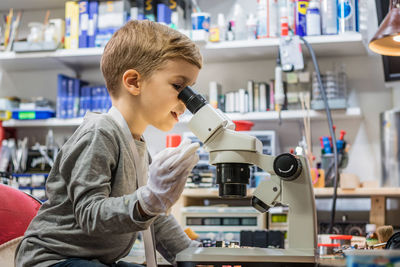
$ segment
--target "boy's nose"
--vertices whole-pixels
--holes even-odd
[[[182,114],[185,112],[186,108],[186,107],[182,100],[179,100],[178,108],[177,111]]]

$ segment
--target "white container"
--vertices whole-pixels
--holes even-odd
[[[219,40],[222,41],[226,41],[226,32],[227,24],[223,13],[219,13],[217,19],[217,23],[219,30]]]
[[[310,2],[310,3],[306,13],[306,23],[307,35],[310,36],[321,35],[321,19],[319,3],[315,0],[314,0]]]
[[[337,34],[337,1],[335,0],[321,0],[321,8],[320,13],[321,11],[322,29],[322,34],[327,35],[332,35]]]
[[[263,38],[267,38],[268,36],[268,15],[267,10],[268,12],[267,5],[267,0],[257,0],[257,37],[258,39]]]
[[[247,35],[246,18],[245,12],[243,8],[237,2],[234,6],[233,18],[235,23],[234,32],[235,40],[243,40],[247,39]]]
[[[279,18],[280,20],[279,13],[279,5],[277,0],[269,0],[268,2],[269,10],[268,8],[269,32],[268,37],[278,37],[279,35]]]
[[[247,38],[248,40],[252,40],[256,39],[257,31],[257,21],[254,15],[251,13],[248,18],[246,23],[247,31]]]
[[[288,11],[287,6],[284,5],[279,8],[279,13],[280,19],[279,17],[280,27],[280,36],[287,36],[289,33],[289,26]]]

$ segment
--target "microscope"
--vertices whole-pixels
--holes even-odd
[[[278,249],[250,247],[232,248],[204,248],[200,247],[188,248],[179,253],[176,259],[179,267],[214,266],[244,266],[248,267],[259,266],[315,266],[316,262],[317,228],[315,203],[309,168],[305,158],[287,153],[276,156],[262,154],[262,142],[254,137],[234,130],[235,126],[232,122],[222,111],[215,109],[199,94],[190,87],[186,87],[179,93],[178,97],[193,115],[188,126],[204,145],[210,156],[209,160],[211,164],[216,166],[216,180],[219,187],[219,197],[224,198],[245,198],[250,177],[250,166],[255,165],[269,173],[271,177],[261,182],[255,190],[251,199],[252,206],[261,212],[267,212],[269,208],[278,205],[289,206],[288,225],[288,248]]]

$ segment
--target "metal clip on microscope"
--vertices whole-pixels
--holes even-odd
[[[189,267],[205,264],[216,266],[223,264],[232,264],[246,266],[266,266],[259,264],[268,262],[274,266],[287,265],[293,266],[297,263],[314,265],[317,239],[315,200],[307,163],[304,158],[287,153],[276,156],[262,155],[262,142],[256,138],[240,132],[234,131],[234,124],[222,111],[213,108],[201,95],[196,93],[192,88],[186,87],[178,96],[193,115],[189,123],[189,128],[199,139],[210,154],[210,164],[216,165],[217,173],[217,182],[219,186],[219,197],[224,198],[242,198],[246,196],[246,186],[249,182],[250,174],[250,166],[255,165],[271,174],[271,178],[261,182],[254,192],[251,201],[254,208],[261,212],[266,212],[271,207],[277,205],[284,205],[289,207],[288,225],[288,242],[289,248],[281,249],[255,248],[188,248],[177,255],[178,266]]]

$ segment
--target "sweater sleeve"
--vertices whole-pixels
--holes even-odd
[[[105,233],[118,234],[140,231],[148,228],[155,218],[146,218],[146,220],[140,220],[137,215],[136,207],[137,199],[136,191],[131,194],[118,197],[110,197],[114,177],[113,174],[119,159],[119,147],[116,140],[109,134],[100,130],[92,130],[84,134],[77,142],[61,162],[60,171],[63,177],[69,178],[67,185],[68,196],[73,204],[73,211],[77,222],[84,232],[90,235],[100,235]]]
[[[200,242],[190,240],[182,228],[175,219],[172,215],[158,215],[154,223],[154,228],[156,243],[156,247],[158,251],[165,259],[175,266],[176,264],[175,260],[178,253],[185,249],[189,247],[197,247],[202,246]]]

